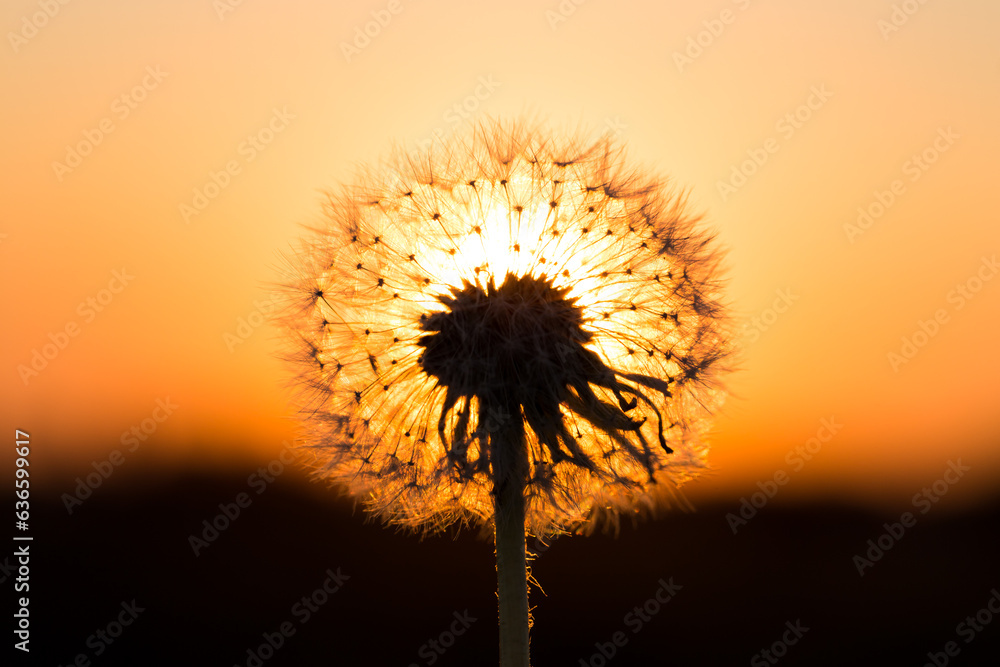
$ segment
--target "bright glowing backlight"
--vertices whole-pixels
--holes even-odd
[[[324,461],[324,474],[368,498],[371,507],[398,523],[436,527],[458,518],[491,519],[495,465],[504,456],[496,450],[494,431],[512,420],[523,421],[529,462],[526,487],[528,528],[540,534],[585,522],[597,508],[616,516],[687,480],[703,467],[706,450],[698,435],[721,397],[714,382],[729,354],[712,240],[684,210],[684,199],[659,181],[623,171],[620,151],[607,142],[553,142],[523,127],[480,126],[470,140],[399,160],[367,175],[359,186],[329,200],[329,226],[304,245],[290,307],[309,435]]]

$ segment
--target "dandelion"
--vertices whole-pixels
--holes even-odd
[[[610,520],[653,506],[663,493],[693,478],[705,465],[704,428],[722,398],[717,380],[730,354],[730,339],[720,298],[719,257],[712,238],[686,210],[686,199],[665,182],[626,167],[622,149],[610,139],[556,138],[537,128],[494,121],[475,126],[468,134],[423,152],[398,154],[378,168],[365,171],[357,185],[327,197],[324,220],[293,259],[287,313],[307,442],[317,452],[319,476],[344,486],[389,523],[433,532],[457,521],[494,529],[498,575],[501,665],[527,667],[529,625],[525,533],[541,538],[589,527],[601,516]]]

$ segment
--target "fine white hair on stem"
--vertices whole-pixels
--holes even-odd
[[[318,476],[343,485],[388,522],[433,531],[456,521],[493,522],[495,483],[506,474],[496,434],[514,419],[522,422],[529,465],[525,482],[527,530],[540,536],[591,525],[598,514],[612,519],[649,508],[705,468],[704,429],[724,397],[719,380],[732,356],[730,324],[721,297],[720,251],[699,217],[688,212],[686,194],[667,181],[630,167],[622,148],[608,137],[590,141],[584,135],[556,136],[533,124],[490,120],[426,151],[396,151],[389,160],[360,174],[355,184],[327,195],[322,224],[314,226],[288,261],[284,314],[306,440],[318,456]]]

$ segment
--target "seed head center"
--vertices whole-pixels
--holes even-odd
[[[422,317],[421,330],[432,333],[421,338],[419,344],[425,348],[421,361],[422,369],[456,394],[468,396],[502,396],[522,404],[544,398],[538,394],[549,388],[564,386],[572,370],[565,365],[575,351],[592,337],[582,329],[583,312],[567,294],[568,288],[555,288],[547,277],[508,275],[498,288],[491,278],[485,287],[464,282],[462,288],[452,288],[452,296],[440,297],[447,310]]]

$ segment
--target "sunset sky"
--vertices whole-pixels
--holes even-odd
[[[711,433],[713,475],[685,487],[692,500],[745,497],[781,469],[789,473],[786,500],[835,499],[864,506],[901,507],[959,458],[971,469],[950,502],[957,508],[992,498],[1000,478],[1000,354],[996,346],[1000,314],[1000,228],[996,195],[1000,144],[1000,5],[991,0],[917,4],[911,16],[887,1],[806,2],[749,0],[706,2],[474,2],[415,0],[331,3],[201,0],[152,4],[93,0],[63,5],[49,18],[35,1],[14,0],[0,10],[4,29],[0,241],[4,422],[32,434],[37,474],[60,487],[118,448],[135,469],[166,463],[187,467],[226,466],[230,460],[271,460],[295,434],[278,329],[266,321],[282,255],[319,217],[323,191],[351,182],[360,164],[376,162],[397,144],[415,146],[481,118],[530,116],[553,126],[614,133],[626,144],[634,161],[686,188],[727,250],[728,298],[744,339],[740,367],[727,381],[731,394]],[[788,453],[818,435],[827,440],[808,462]],[[125,433],[148,427],[133,452]]]

